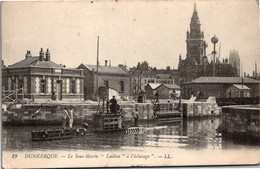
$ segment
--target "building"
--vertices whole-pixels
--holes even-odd
[[[194,79],[203,76],[213,76],[213,66],[215,63],[215,76],[220,77],[230,77],[237,76],[237,69],[233,67],[229,62],[228,64],[228,59],[224,59],[222,63],[217,59],[214,61],[209,62],[206,53],[207,44],[204,39],[204,32],[200,30],[201,25],[200,22],[196,8],[195,4],[193,13],[190,24],[190,31],[187,31],[186,36],[186,40],[187,52],[186,57],[184,60],[180,54],[179,58],[179,63],[178,67],[180,79],[180,84],[187,83],[185,82],[190,82]]]
[[[227,57],[225,60],[223,57],[223,61],[216,60],[215,67],[215,71],[216,77],[234,77],[238,76],[237,72],[237,68],[232,66],[228,61]],[[208,63],[198,65],[197,67],[198,69],[197,76],[200,77],[204,76],[205,77],[212,77],[213,75],[213,62],[206,62]]]
[[[134,89],[134,93],[137,93],[141,91],[145,91],[145,87],[150,83],[156,83],[161,84],[159,83],[168,84],[174,84],[175,82],[175,80],[173,76],[169,73],[160,73],[159,71],[155,70],[152,70],[148,71],[141,71],[143,72],[136,71],[133,75],[134,80],[133,85]]]
[[[201,77],[195,79],[190,82],[185,83],[182,88],[183,90],[182,94],[184,98],[190,98],[191,96],[192,95],[203,98],[208,98],[209,96],[213,96],[219,98],[233,97],[238,96],[242,96],[259,97],[260,93],[260,81],[259,81],[245,77]]]
[[[155,83],[173,84],[181,85],[180,84],[180,80],[179,73],[178,69],[171,68],[170,66],[167,66],[166,69],[155,69],[151,70],[156,74],[157,74],[157,78],[159,81]],[[160,81],[161,79],[161,83]]]
[[[19,99],[23,98],[27,98],[32,100],[36,102],[44,101],[54,99],[54,94],[57,100],[63,100],[78,101],[83,100],[83,86],[84,80],[83,71],[78,69],[73,69],[65,68],[63,65],[57,64],[51,61],[50,53],[47,48],[46,56],[45,58],[43,49],[42,48],[38,56],[32,56],[30,51],[27,52],[24,59],[14,64],[7,67],[2,70],[2,77],[3,79],[2,84],[5,96],[11,95],[12,96],[5,98],[13,100],[16,96]]]
[[[168,65],[166,69],[158,69],[150,67],[149,68],[149,64],[145,61],[141,63],[139,62],[138,61],[137,67],[133,67],[131,70],[131,71],[133,75],[133,91],[134,95],[138,95],[141,91],[145,91],[145,87],[146,87],[148,83],[154,83],[173,84],[179,84],[179,74],[177,69],[171,69]]]
[[[237,50],[233,49],[235,50],[230,51],[229,60],[230,64],[235,68],[236,68],[237,72],[237,76],[240,76],[240,58]]]
[[[87,101],[87,99],[94,100],[96,99],[97,89],[97,81],[98,81],[98,85],[99,91],[103,88],[107,88],[105,89],[111,88],[118,92],[121,97],[131,97],[132,95],[132,80],[130,72],[129,72],[125,66],[121,65],[117,66],[119,67],[107,65],[107,61],[105,61],[105,65],[103,66],[99,65],[98,67],[98,77],[97,75],[97,66],[95,65],[80,64],[77,69],[83,69],[84,75],[85,76],[84,81],[84,97]],[[99,95],[103,94],[99,92]]]
[[[235,97],[250,97],[250,88],[245,85],[239,84],[234,84],[231,86],[226,90],[227,96],[228,97],[234,98]]]
[[[145,89],[145,93],[146,99],[154,99],[155,97],[155,95],[158,91],[159,97],[159,99],[168,99],[180,96],[181,88],[178,86],[174,84],[170,84],[154,83],[150,83],[146,85]]]
[[[146,70],[142,71],[136,70],[132,73],[133,75],[133,93],[136,94],[137,94],[142,91],[145,91],[145,86],[149,83],[155,83],[156,81],[156,74],[152,73],[151,70]]]

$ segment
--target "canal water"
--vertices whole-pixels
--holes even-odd
[[[216,118],[196,119],[178,122],[154,123],[155,122],[145,123],[139,123],[143,126],[149,126],[148,129],[138,133],[101,133],[97,133],[89,132],[86,136],[82,137],[63,140],[46,141],[36,142],[31,142],[31,130],[38,130],[50,128],[57,128],[57,126],[2,126],[2,146],[3,150],[46,150],[96,150],[100,151],[109,150],[140,149],[141,148],[163,148],[180,149],[199,150],[216,149],[220,150],[225,149],[250,148],[250,149],[259,148],[259,145],[255,145],[243,143],[236,141],[222,138],[222,136],[218,134],[217,130],[221,124],[221,118],[215,117]],[[164,126],[162,127],[155,127],[157,126]]]

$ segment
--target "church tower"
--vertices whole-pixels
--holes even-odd
[[[196,60],[197,64],[201,64],[202,62],[203,52],[204,46],[203,48],[204,42],[204,34],[205,33],[201,32],[200,26],[201,26],[196,8],[196,4],[194,4],[194,11],[191,19],[190,26],[190,33],[188,30],[187,33],[186,37],[187,53],[186,57],[187,59],[191,59],[193,58]]]

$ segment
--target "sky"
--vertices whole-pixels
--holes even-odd
[[[149,1],[145,0],[125,1],[106,1],[100,0],[91,3],[91,1],[79,2],[2,2],[2,57],[6,66],[15,63],[25,58],[25,52],[29,49],[34,56],[38,56],[41,47],[45,52],[48,47],[51,53],[51,60],[59,64],[63,64],[71,68],[75,68],[82,63],[87,64],[96,64],[97,48],[97,36],[99,36],[99,51],[100,65],[104,64],[104,60],[111,60],[112,67],[121,64],[125,64],[129,67],[136,66],[138,62],[147,61],[151,67],[166,68],[166,66],[177,68],[180,53],[184,59],[186,56],[186,32],[189,28],[190,21],[194,8],[195,1],[203,33],[208,44],[207,53],[211,53],[213,49],[213,45],[210,40],[215,34],[219,40],[216,47],[218,52],[221,43],[220,58],[227,57],[232,49],[237,49],[243,63],[243,70],[250,74],[254,71],[255,62],[260,63],[259,56],[259,11],[258,6],[255,0],[226,0],[210,1],[200,0],[194,1],[190,0],[153,0]],[[260,64],[258,64],[258,70],[260,70]]]

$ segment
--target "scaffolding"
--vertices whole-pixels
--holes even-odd
[[[12,90],[4,90],[3,88],[2,93],[2,101],[3,103],[12,102],[16,102],[20,99],[18,99],[18,95],[20,95],[21,93],[22,97],[21,99],[24,99],[24,92],[23,87],[18,89]]]

